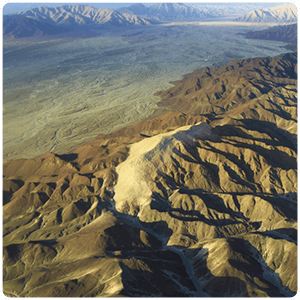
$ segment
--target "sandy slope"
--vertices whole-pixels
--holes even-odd
[[[153,190],[153,184],[151,181],[152,174],[158,174],[162,171],[160,167],[170,165],[172,162],[172,153],[180,148],[181,144],[188,145],[194,145],[193,139],[200,138],[210,135],[210,126],[205,123],[198,123],[194,125],[181,127],[173,131],[164,134],[160,134],[149,138],[146,138],[139,142],[134,144],[130,147],[129,156],[123,163],[119,164],[116,170],[118,177],[118,182],[114,189],[115,193],[114,199],[116,202],[116,209],[121,209],[124,205],[128,205],[128,201],[132,202],[139,207],[149,203]]]

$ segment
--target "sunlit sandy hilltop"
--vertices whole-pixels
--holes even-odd
[[[7,296],[49,297],[62,296],[294,296],[297,290],[297,185],[297,55],[291,53],[275,57],[235,60],[221,67],[203,68],[188,74],[171,88],[160,93],[161,101],[154,117],[98,138],[64,155],[49,153],[35,159],[20,159],[6,162],[3,168],[4,201],[3,214],[4,250],[3,289]]]

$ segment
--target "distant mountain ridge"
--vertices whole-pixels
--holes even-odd
[[[23,37],[53,35],[80,28],[85,29],[97,29],[107,27],[114,27],[138,25],[150,25],[157,24],[161,22],[180,21],[211,20],[219,14],[210,13],[207,9],[201,10],[184,4],[174,3],[157,3],[148,7],[142,4],[134,4],[128,7],[115,10],[110,9],[94,8],[88,5],[65,5],[58,7],[47,7],[45,6],[32,9],[12,15],[6,15],[3,20],[4,36]]]
[[[290,24],[292,25],[278,26],[274,27],[266,29],[267,30],[257,31],[253,31],[246,33],[245,37],[251,39],[256,39],[271,40],[287,42],[292,43],[297,43],[297,24]]]
[[[72,30],[80,28],[94,29],[106,27],[108,26],[113,27],[139,25],[146,25],[157,24],[156,20],[148,18],[143,18],[134,14],[122,13],[109,9],[94,8],[87,5],[65,5],[60,7],[41,7],[11,15],[4,15],[3,22],[3,32],[4,36],[13,36],[19,38],[23,37],[53,35],[60,34]]]
[[[240,8],[230,8],[230,12],[225,12],[223,7],[220,9],[214,6],[201,6],[195,7],[179,3],[156,3],[148,6],[138,3],[129,6],[120,8],[115,10],[109,9],[97,8],[87,5],[65,5],[57,7],[40,7],[32,9],[12,15],[4,15],[3,22],[3,32],[4,36],[23,37],[53,35],[80,28],[90,30],[109,27],[114,27],[138,25],[152,25],[164,22],[210,21],[219,19],[236,12],[241,12]],[[286,4],[270,8],[254,10],[235,20],[243,22],[297,22],[297,7],[293,4]]]
[[[142,4],[134,4],[127,7],[121,8],[117,10],[120,12],[125,12],[134,14],[139,15],[144,17],[148,17],[152,19],[156,19],[162,21],[194,21],[207,20],[215,18],[221,14],[205,9],[201,9],[190,6],[180,3],[156,3],[148,7]]]
[[[235,20],[235,21],[244,22],[297,22],[297,8],[295,4],[282,4],[284,5],[279,5],[275,7],[264,9],[258,9],[251,11],[240,17],[236,19]]]
[[[117,11],[123,13],[127,13],[139,15],[148,15],[150,10],[150,8],[140,3],[135,3],[137,4],[133,4],[127,7],[124,7],[117,9]]]
[[[94,8],[90,6],[86,5],[77,5],[73,6],[69,5],[64,5],[64,6],[52,8],[46,7],[42,7],[26,11],[18,14],[26,17],[45,22],[55,25],[68,26],[72,26],[76,25],[85,26],[111,25],[115,26],[134,25],[148,25],[154,23],[154,21],[136,16],[125,14],[120,13],[114,10],[108,9]]]
[[[283,8],[280,6],[269,8],[264,8],[267,4],[251,3],[241,5],[240,3],[223,3],[225,4],[213,3],[210,4],[206,3],[192,3],[188,5],[181,3],[156,3],[148,6],[138,3],[117,9],[118,12],[124,13],[124,12],[138,15],[142,17],[148,17],[162,21],[203,21],[223,19],[224,17],[229,18],[235,18],[239,15],[245,14],[245,17],[249,21],[258,22],[252,18],[256,15],[260,16],[264,14],[268,15],[272,14],[272,19],[265,21],[279,22],[283,22],[285,18],[291,19],[291,22],[296,20],[292,19],[297,17],[297,9],[295,5],[291,4],[287,8]],[[246,21],[242,18],[245,18],[241,15],[241,21]]]

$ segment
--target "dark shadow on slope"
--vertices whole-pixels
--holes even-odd
[[[246,272],[253,278],[256,274],[256,269],[255,264],[259,264],[261,269],[265,274],[258,274],[262,277],[260,279],[263,283],[264,281],[269,282],[264,278],[272,278],[272,282],[269,281],[272,287],[274,288],[265,290],[270,297],[286,296],[290,297],[296,294],[287,287],[283,285],[278,273],[277,273],[269,267],[267,265],[259,251],[249,242],[242,239],[231,238],[232,241],[231,246],[233,250],[237,252],[242,253],[242,255],[249,255],[249,258],[254,258],[249,265],[246,265],[237,260],[231,259],[229,261],[232,266],[246,273]]]
[[[297,120],[292,118],[291,114],[286,111],[287,110],[282,109],[282,107],[276,103],[275,102],[271,102],[273,103],[271,104],[277,108],[277,110],[273,109],[274,110],[265,109],[268,111],[276,115],[278,115],[278,116],[287,120],[291,120],[295,122],[297,122]],[[295,107],[297,105],[296,101],[295,103]],[[281,129],[284,133],[285,131]],[[279,129],[276,126],[277,130]]]
[[[187,258],[191,262],[194,275],[200,283],[201,288],[204,293],[211,297],[248,297],[250,296],[247,289],[246,283],[242,280],[236,277],[229,276],[224,271],[224,276],[214,276],[209,269],[207,265],[208,249],[202,248],[197,249],[182,249],[184,254]],[[198,255],[201,250],[205,252],[200,255]]]
[[[222,219],[208,218],[202,214],[197,210],[185,210],[181,208],[172,208],[171,204],[168,200],[163,198],[157,193],[153,193],[152,197],[152,201],[150,205],[151,209],[154,209],[160,212],[166,212],[173,218],[183,221],[191,221],[195,222],[199,221],[212,226],[223,226],[243,223],[243,224],[247,225],[253,229],[257,229],[260,225],[259,222],[249,222],[249,219],[247,218],[240,212],[233,211],[231,208],[225,206],[222,198],[216,195],[203,193],[201,190],[188,190],[180,189],[178,192],[182,194],[198,196],[200,201],[203,201],[207,208],[213,211],[220,213],[226,213],[231,217],[227,219]]]
[[[24,185],[24,181],[23,181],[19,179],[14,179],[6,180],[4,176],[3,177],[3,200],[2,205],[8,204],[7,203],[11,200],[13,193],[17,191],[19,189]],[[9,186],[9,182],[11,182],[13,186]]]
[[[266,201],[270,203],[278,213],[284,216],[289,220],[297,220],[297,204],[298,203],[287,200],[284,201],[283,195],[280,195],[280,197],[277,197],[273,195],[264,194],[259,196]]]
[[[245,180],[238,175],[231,167],[225,164],[224,163],[224,168],[227,173],[228,173],[229,177],[237,182],[237,183],[242,185],[248,188],[254,192],[256,192],[259,187],[254,181],[254,173],[253,171],[248,164],[245,163],[243,159],[243,155],[241,153],[241,159],[240,159],[234,154],[217,149],[211,145],[207,143],[206,142],[204,147],[202,144],[202,148],[212,152],[220,155],[224,157],[235,165],[241,170],[243,170],[246,178],[246,180]]]
[[[271,204],[274,209],[288,221],[293,221],[297,220],[297,203],[288,199],[292,197],[296,197],[295,193],[289,194],[282,194],[278,195],[258,193],[251,194],[247,193],[217,193],[231,196],[238,209],[237,212],[224,203],[224,200],[219,195],[206,192],[200,189],[189,190],[191,189],[180,188],[177,192],[183,195],[194,196],[199,197],[199,201],[203,202],[207,209],[208,217],[203,215],[199,210],[191,209],[189,210],[181,208],[173,208],[171,203],[168,199],[168,197],[164,198],[158,193],[153,193],[150,207],[155,210],[168,213],[173,218],[181,221],[194,222],[203,222],[208,225],[219,227],[230,225],[242,224],[246,227],[248,232],[256,231],[261,225],[261,221],[251,222],[249,218],[245,217],[243,213],[239,211],[239,206],[237,196],[250,195],[259,197],[263,200]],[[282,239],[296,243],[297,230],[293,229],[289,229],[277,229],[269,232],[270,236],[277,236]],[[214,212],[228,215],[228,219],[218,219],[214,216],[209,217],[211,212]],[[192,201],[196,202],[195,197]]]
[[[237,218],[242,219],[246,221],[250,220],[247,218],[240,212],[233,211],[230,207],[227,206],[226,207],[222,198],[215,194],[207,193],[206,192],[199,189],[200,190],[179,189],[179,193],[190,195],[198,196],[204,203],[208,209],[211,209],[216,211],[220,213],[225,213],[229,214],[232,218]],[[237,196],[230,193],[227,193],[235,197]]]
[[[9,191],[3,191],[2,205],[4,206],[6,204],[10,202],[11,198],[13,193]]]
[[[279,229],[275,229],[267,231],[261,232],[258,231],[254,233],[259,235],[266,236],[270,237],[274,239],[284,239],[297,245],[297,230],[293,228],[281,228]]]
[[[159,236],[160,240],[165,239],[169,239],[173,232],[168,226],[167,222],[163,221],[154,222],[139,222],[141,226],[137,226],[147,231],[149,235],[147,239],[151,243],[152,247],[141,247],[141,245],[136,245],[135,239],[132,235],[128,234],[130,230],[138,229],[135,227],[130,228],[127,224],[123,223],[106,230],[107,235],[118,237],[115,244],[106,248],[105,254],[110,257],[117,259],[122,271],[121,276],[124,288],[119,294],[128,297],[189,297],[197,295],[197,290],[189,276],[180,255],[170,250],[163,249],[163,245],[161,242],[153,244],[152,240],[157,238],[154,236]],[[125,216],[126,219],[131,218],[130,216]],[[112,228],[113,232],[108,232]]]
[[[220,265],[219,270],[220,274],[224,273],[224,276],[214,276],[208,267],[207,263],[207,259],[209,255],[209,250],[204,248],[194,249],[184,249],[185,256],[192,261],[193,268],[195,276],[199,279],[203,292],[204,292],[213,297],[235,297],[259,296],[255,291],[251,292],[252,288],[263,291],[270,297],[291,297],[296,294],[287,287],[282,285],[282,282],[278,275],[275,271],[268,267],[261,255],[256,248],[252,246],[249,242],[239,238],[226,238],[227,242],[230,248],[232,255]],[[236,274],[239,272],[243,279],[228,275],[229,273]],[[198,254],[201,249],[205,253],[200,256]],[[247,287],[247,285],[253,287],[251,288]]]
[[[271,85],[266,81],[257,80],[254,82],[255,81],[251,81],[251,84],[260,91],[261,94],[265,94],[272,90],[273,86]]]
[[[77,159],[78,158],[78,154],[74,153],[69,153],[71,154],[60,154],[62,155],[56,154],[56,156],[63,160],[67,162],[71,162]]]
[[[195,296],[196,289],[188,275],[179,255],[170,251],[166,251],[170,256],[163,259],[159,257],[148,258],[146,252],[144,257],[132,258],[130,262],[121,260],[119,264],[122,270],[122,282],[124,287],[120,294],[129,297],[188,297]],[[129,263],[142,266],[138,269],[131,269]]]
[[[163,239],[169,239],[172,234],[173,234],[173,230],[170,229],[167,222],[166,221],[148,222],[141,222],[140,220],[140,223],[143,227],[146,230],[155,235],[162,236],[165,238]]]
[[[267,149],[259,145],[253,145],[241,142],[233,141],[233,143],[229,141],[222,141],[226,144],[240,148],[250,149],[255,152],[264,157],[268,165],[275,168],[280,168],[287,171],[287,170],[294,169],[297,164],[297,159],[280,150],[276,149],[272,150]]]
[[[230,137],[234,136],[265,143],[266,145],[279,146],[283,146],[288,147],[296,151],[297,150],[296,143],[296,135],[289,132],[278,127],[272,122],[250,119],[239,119],[238,122],[243,124],[245,129],[258,132],[261,134],[266,134],[270,136],[271,140],[267,139],[256,138],[242,131],[239,126],[231,125],[224,125],[215,127],[212,131],[222,137]]]
[[[188,162],[200,165],[207,169],[209,174],[210,174],[212,182],[216,184],[218,186],[220,186],[219,177],[218,175],[219,171],[219,167],[216,165],[208,162],[201,159],[197,150],[195,147],[188,146],[187,144],[183,144],[185,150],[191,155],[189,156],[185,154],[184,154],[176,149],[177,148],[173,149],[173,152],[181,158]],[[172,156],[172,160],[178,165],[179,164],[176,159]],[[163,176],[167,176],[165,173]]]

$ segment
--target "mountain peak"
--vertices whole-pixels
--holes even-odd
[[[145,8],[147,7],[143,4],[139,3],[136,3],[131,5],[128,7],[135,8]]]
[[[247,13],[239,18],[235,19],[235,21],[248,22],[297,22],[297,8],[295,4],[282,4],[284,5],[279,5],[274,7],[263,9],[259,9],[253,10]]]

